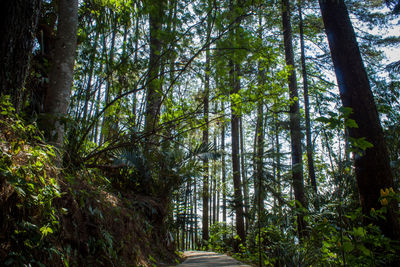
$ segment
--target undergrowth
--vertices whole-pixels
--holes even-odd
[[[208,246],[203,248],[220,252],[227,252],[240,261],[251,262],[259,265],[261,259],[263,266],[397,266],[400,261],[400,243],[384,236],[378,227],[373,223],[374,219],[385,216],[386,211],[384,206],[379,210],[371,210],[369,219],[362,216],[361,209],[347,209],[339,220],[335,211],[335,205],[323,207],[324,211],[317,215],[305,216],[308,224],[309,237],[300,241],[296,236],[296,228],[286,221],[271,214],[264,214],[259,228],[258,222],[254,222],[254,225],[250,227],[245,244],[240,244],[238,251],[234,251],[233,242],[239,238],[232,227],[223,223],[214,224],[210,229],[210,238]],[[388,203],[391,198],[399,198],[391,188],[381,189],[381,202]],[[366,219],[371,223],[365,224]]]
[[[159,226],[163,219],[165,207],[158,207],[165,201],[149,196],[138,195],[128,190],[115,190],[106,173],[96,168],[74,168],[64,169],[58,167],[60,151],[45,143],[43,136],[34,123],[30,124],[26,123],[16,115],[14,109],[5,96],[0,101],[0,223],[1,230],[0,239],[0,265],[9,266],[152,266],[158,262],[177,258],[173,246],[168,247],[165,238],[165,229]]]

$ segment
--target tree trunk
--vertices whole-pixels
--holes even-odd
[[[222,195],[222,220],[225,224],[227,221],[227,212],[226,208],[227,204],[227,200],[226,196],[227,196],[226,176],[226,170],[225,151],[225,124],[226,123],[222,122],[221,137],[221,147],[222,159],[221,167]],[[222,112],[224,112],[224,105],[222,102]]]
[[[208,159],[204,159],[203,162],[203,214],[202,223],[203,221],[203,233],[202,231],[203,237],[203,242],[208,241],[209,237],[209,176],[209,172]],[[203,100],[204,107],[203,112],[205,127],[203,131],[203,139],[202,141],[205,146],[209,143],[209,135],[208,131],[209,123],[209,103],[210,69],[210,54],[209,45],[207,45],[206,50],[206,55],[205,78],[205,84]],[[211,30],[210,19],[207,22],[207,36],[210,36]]]
[[[255,157],[254,163],[255,169],[254,182],[255,200],[254,207],[257,207],[258,221],[260,223],[260,216],[264,211],[264,207],[263,203],[264,199],[264,192],[262,184],[264,174],[263,173],[263,167],[264,145],[264,105],[263,86],[265,83],[265,73],[263,69],[262,71],[261,60],[258,63],[258,82],[257,97],[258,95],[257,104],[257,111],[255,143],[254,151]],[[262,15],[259,15],[259,25],[258,38],[262,41]]]
[[[255,184],[254,182],[255,188],[255,207],[257,207],[257,211],[264,211],[264,207],[263,203],[264,199],[264,191],[262,186],[263,176],[263,166],[264,144],[264,116],[263,111],[264,103],[262,95],[259,89],[259,97],[257,107],[256,135],[255,160],[254,164],[256,173],[255,174]],[[258,85],[261,87],[261,84]],[[258,74],[261,75],[261,73]],[[257,215],[260,216],[260,214]]]
[[[202,234],[203,242],[208,241],[209,237],[209,226],[208,228],[209,222],[209,190],[209,172],[208,159],[204,159],[203,162],[203,185],[202,200],[203,204],[202,221]],[[208,129],[203,130],[203,144],[207,144],[208,142]]]
[[[137,69],[138,67],[138,55],[139,37],[139,33],[140,35],[139,28],[139,24],[140,20],[139,19],[139,15],[136,15],[135,22],[135,28],[134,47],[135,47],[134,54],[134,68]],[[137,115],[137,91],[136,93],[137,87],[137,83],[135,83],[135,92],[132,93],[132,119],[134,126],[138,126]],[[140,4],[136,3],[136,8],[140,8]]]
[[[231,133],[232,155],[232,172],[234,188],[234,207],[236,215],[236,230],[240,240],[235,246],[235,250],[239,250],[238,249],[239,242],[244,244],[246,235],[245,234],[244,222],[243,203],[243,198],[242,191],[240,165],[239,144],[239,122],[240,114],[238,114],[238,108],[237,104],[233,101],[231,101]],[[240,69],[240,63],[236,62],[235,63],[233,59],[229,60],[229,72],[231,88],[231,95],[238,94],[240,89],[240,81],[239,77]],[[235,41],[237,38],[236,34],[237,30],[233,30],[235,31],[231,31],[230,37],[233,42],[232,48],[236,47]],[[234,9],[233,0],[230,0],[230,11],[234,14]],[[237,29],[240,25],[240,20],[235,22]],[[235,58],[233,49],[232,57]],[[237,6],[241,6],[239,2]]]
[[[158,124],[162,95],[162,90],[161,79],[159,79],[161,63],[161,52],[162,44],[161,40],[164,11],[164,0],[158,1],[149,1],[148,4],[153,6],[148,7],[149,9],[150,42],[149,71],[148,69],[147,86],[146,111],[145,124],[145,132],[149,135],[153,134]],[[158,140],[152,139],[153,144]]]
[[[256,211],[257,216],[258,250],[258,256],[259,266],[263,266],[263,257],[261,235],[261,223],[262,217],[264,213],[264,200],[265,196],[262,184],[264,175],[263,170],[264,144],[264,103],[263,86],[265,82],[265,78],[264,71],[261,65],[261,60],[258,63],[258,70],[257,107],[256,134],[255,138],[254,155],[254,164],[255,168],[254,183],[254,190],[255,194],[254,201],[254,207]],[[259,18],[259,25],[258,38],[262,41],[262,16],[260,13]]]
[[[306,128],[306,146],[308,169],[308,173],[315,196],[315,207],[318,208],[317,188],[315,172],[314,166],[313,151],[312,139],[310,119],[309,91],[308,90],[308,79],[305,58],[305,52],[304,35],[302,13],[302,8],[301,10],[302,1],[300,1],[298,5],[299,16],[300,22],[299,26],[300,30],[301,59],[302,69],[304,97],[305,120]]]
[[[117,24],[116,18],[113,11],[111,9],[110,14],[110,20],[113,25],[112,26],[111,42],[110,49],[108,57],[106,61],[106,70],[105,68],[106,80],[105,93],[104,106],[107,106],[110,102],[111,91],[113,87],[113,83],[114,61],[114,56],[115,44],[117,31],[116,22]],[[109,135],[112,125],[112,121],[110,121],[110,114],[109,110],[106,110],[103,115],[100,134],[100,140],[99,142],[101,146],[109,136],[106,136],[106,132]],[[106,41],[106,38],[104,38],[104,47],[108,48]]]
[[[186,227],[188,214],[187,213],[188,208],[188,204],[190,188],[191,180],[190,182],[190,178],[186,183],[185,197],[184,200],[183,218],[182,225],[182,237],[181,235],[182,241],[181,240],[182,246],[182,250],[185,250],[186,248],[186,243],[188,239],[185,240],[186,233],[187,231]]]
[[[289,0],[282,0],[282,19],[284,43],[286,63],[287,66],[291,66],[292,69],[288,78],[289,93],[290,99],[293,103],[291,104],[289,113],[290,119],[291,150],[292,162],[292,172],[293,186],[297,208],[300,208],[300,204],[303,208],[307,209],[307,204],[304,189],[302,155],[300,121],[298,94],[296,76],[294,68],[294,59],[292,43],[292,33],[290,21],[290,9]],[[304,216],[301,211],[297,215],[298,231],[299,237],[302,238],[306,236],[306,223],[304,220]]]
[[[240,238],[240,242],[243,243],[245,242],[245,235],[243,209],[243,202],[241,181],[240,174],[239,144],[239,116],[236,109],[237,109],[236,104],[232,102],[231,105],[231,132],[232,154],[232,167],[234,190],[234,206],[236,213],[236,225],[237,233]],[[231,66],[232,66],[230,73],[232,82],[232,94],[236,94],[239,92],[240,80],[239,82],[236,71],[233,67],[237,65],[232,62]]]
[[[193,219],[196,213],[195,214],[194,207],[194,197],[193,192],[191,189],[190,200],[190,234],[189,239],[190,241],[189,245],[189,249],[195,250],[193,249],[195,249],[193,245],[194,245],[194,234],[193,236],[194,223]]]
[[[193,193],[194,205],[194,212],[195,216],[194,229],[194,249],[197,249],[198,241],[198,225],[197,208],[197,186],[196,179],[194,179],[194,189]]]
[[[18,113],[21,107],[22,94],[26,76],[29,67],[29,63],[34,41],[40,9],[41,0],[2,0],[0,6],[2,13],[0,20],[0,32],[1,36],[0,47],[0,95],[10,95],[12,103]]]
[[[90,96],[93,94],[92,89],[92,82],[95,64],[95,61],[97,53],[98,42],[100,34],[100,31],[96,31],[96,34],[94,39],[93,46],[92,50],[93,50],[92,54],[90,56],[90,60],[89,64],[90,64],[88,72],[88,80],[86,88],[85,99],[85,101],[83,109],[82,121],[84,124],[88,120],[88,116],[92,115],[89,111],[89,107]]]
[[[216,206],[217,208],[217,201],[216,197],[217,187],[217,164],[216,166],[217,160],[214,160],[213,169],[213,176],[212,181],[213,179],[212,194],[212,222],[214,225],[217,221],[216,217],[217,217],[216,213],[217,211]],[[217,143],[216,134],[214,131],[214,153],[218,152],[217,151]],[[218,108],[215,108],[215,113],[217,109]]]
[[[180,243],[180,237],[179,233],[180,229],[180,214],[179,210],[180,206],[180,198],[178,194],[176,201],[176,216],[177,220],[176,227],[176,247],[179,251]]]
[[[45,107],[46,114],[49,114],[51,123],[49,134],[50,140],[60,146],[62,146],[64,141],[64,126],[61,121],[67,114],[70,98],[71,88],[73,80],[73,73],[76,49],[77,41],[78,15],[78,0],[58,0],[58,11],[59,13],[57,29],[57,34],[51,69],[49,77],[49,89],[46,96]]]
[[[244,209],[245,217],[244,215],[245,223],[245,228],[246,234],[248,231],[249,224],[248,215],[248,206],[249,208],[248,199],[248,188],[246,171],[245,166],[245,157],[244,146],[243,121],[241,116],[239,120],[240,136],[240,154],[241,168],[242,182],[244,201]]]
[[[384,137],[376,107],[367,74],[365,70],[358,46],[355,35],[344,0],[320,0],[319,2],[333,61],[343,106],[353,109],[349,117],[357,123],[358,127],[347,127],[350,138],[356,139],[364,138],[374,146],[354,155],[355,161],[355,170],[359,195],[363,213],[367,216],[369,216],[371,209],[380,209],[382,206],[379,201],[380,195],[380,189],[393,187],[393,178],[390,167],[388,154]],[[400,228],[397,215],[398,209],[397,202],[392,201],[387,205],[385,205],[387,209],[386,220],[382,219],[378,220],[378,224],[383,233],[387,236],[397,240],[400,239]]]
[[[280,142],[279,135],[280,131],[279,122],[279,118],[278,113],[275,117],[274,115],[273,123],[275,127],[274,135],[276,151],[275,164],[276,174],[277,192],[280,196],[282,192],[281,185],[281,159]],[[279,203],[279,216],[283,215],[282,214],[282,207],[283,203],[281,203],[280,199],[278,199]]]

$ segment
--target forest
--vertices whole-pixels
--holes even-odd
[[[0,266],[174,266],[182,262],[182,251],[192,250],[225,253],[254,266],[400,266],[400,1],[395,0],[107,0],[1,0],[0,26]]]

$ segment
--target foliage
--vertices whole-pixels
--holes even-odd
[[[324,213],[314,216],[309,216],[307,220],[310,228],[310,238],[300,241],[292,236],[295,229],[286,227],[283,223],[271,224],[266,221],[262,222],[262,228],[252,227],[248,235],[249,242],[239,251],[233,255],[239,260],[252,262],[258,264],[260,257],[263,262],[263,266],[338,266],[342,265],[357,266],[378,266],[391,265],[399,260],[398,252],[400,248],[398,241],[392,240],[382,235],[378,227],[372,223],[365,225],[361,222],[365,219],[358,208],[343,215],[343,221],[338,220],[327,206]],[[214,233],[211,238],[210,248],[220,252],[227,252],[231,246],[227,240],[222,238],[224,231],[214,231],[222,226],[216,225],[212,229]],[[371,217],[384,216],[385,208],[375,211],[371,211]]]
[[[7,181],[2,188],[1,198],[4,220],[2,226],[8,245],[12,247],[4,261],[5,265],[19,265],[28,263],[40,265],[41,263],[36,254],[38,250],[43,250],[49,257],[55,257],[61,254],[60,250],[50,243],[52,236],[60,231],[60,215],[66,212],[66,209],[57,209],[54,203],[56,199],[61,197],[60,186],[57,177],[59,172],[53,164],[56,155],[53,147],[43,144],[41,135],[36,126],[32,124],[27,125],[17,116],[7,97],[2,97],[0,103],[1,115],[0,119],[1,139],[0,161],[1,181]]]
[[[208,247],[203,248],[209,250],[210,250],[222,253],[225,252],[229,251],[233,248],[234,242],[234,229],[232,225],[229,225],[225,223],[219,223],[219,222],[212,225],[211,224],[210,231],[210,237],[208,245]]]
[[[66,169],[62,172],[55,164],[59,151],[43,142],[43,137],[34,124],[27,124],[17,116],[7,97],[2,97],[0,108],[0,134],[1,138],[0,149],[0,176],[2,187],[0,192],[1,214],[2,221],[0,226],[4,234],[0,238],[2,266],[22,266],[26,265],[43,266],[74,266],[79,264],[88,265],[116,265],[123,266],[148,261],[147,254],[152,245],[149,240],[157,240],[162,246],[149,261],[159,260],[164,257],[175,258],[173,251],[169,251],[163,247],[165,232],[161,229],[153,229],[153,224],[163,217],[164,212],[157,202],[150,198],[142,199],[130,196],[115,195],[103,189],[113,190],[107,178],[97,171],[86,169]],[[136,244],[142,244],[143,248],[131,249]],[[147,233],[144,237],[141,232],[147,228]],[[82,257],[82,253],[86,253],[86,257]]]

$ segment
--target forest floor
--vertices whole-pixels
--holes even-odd
[[[243,267],[250,267],[250,265],[246,265],[226,255],[218,254],[214,252],[196,251],[187,251],[183,253],[186,260],[182,263],[176,267],[190,267],[211,266],[216,267],[221,266],[230,267],[228,266]]]

